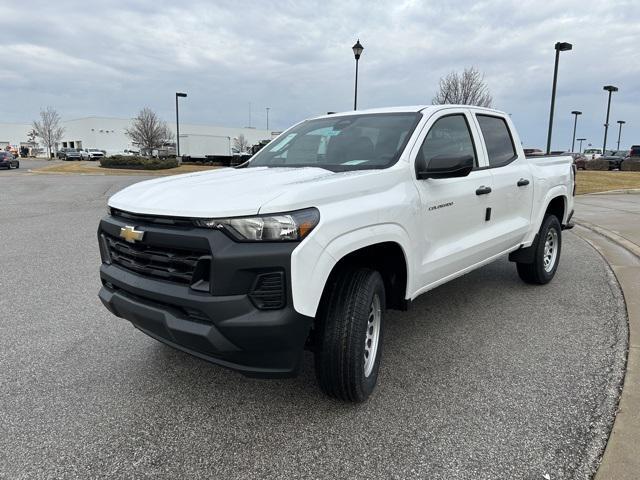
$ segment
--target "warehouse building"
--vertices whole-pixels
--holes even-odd
[[[137,148],[126,134],[126,130],[130,128],[133,119],[106,117],[86,117],[61,122],[65,132],[57,148],[73,148],[82,149],[93,148],[103,150],[110,154],[115,154]],[[231,145],[236,138],[243,134],[249,145],[257,144],[262,141],[272,139],[275,133],[271,131],[253,128],[238,128],[191,124],[180,122],[180,138],[181,142],[190,136],[201,136],[221,139],[223,144]],[[32,128],[32,124],[22,124],[0,123],[0,146],[12,145],[19,146],[28,143],[28,135]],[[175,136],[175,123],[167,123]],[[216,151],[211,154],[221,154]]]

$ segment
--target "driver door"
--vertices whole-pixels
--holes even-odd
[[[413,163],[427,167],[432,158],[439,156],[456,156],[471,155],[474,159],[474,168],[466,177],[415,179],[421,202],[420,222],[421,246],[420,284],[423,292],[486,259],[491,244],[485,220],[490,203],[492,180],[492,175],[486,167],[486,159],[478,154],[482,151],[477,148],[479,135],[468,110],[452,108],[437,113],[427,122],[418,141],[412,152]]]

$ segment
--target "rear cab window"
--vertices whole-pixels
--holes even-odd
[[[510,130],[504,118],[489,115],[479,114],[475,114],[484,140],[487,152],[489,165],[490,168],[500,167],[508,164],[517,158],[517,153]]]

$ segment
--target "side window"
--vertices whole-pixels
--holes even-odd
[[[456,114],[443,117],[436,121],[429,131],[422,145],[418,154],[419,158],[424,161],[427,169],[432,158],[437,156],[444,155],[451,156],[456,155],[471,155],[474,159],[474,166],[478,165],[472,138],[467,121],[463,114]]]
[[[487,149],[489,165],[491,167],[497,167],[505,165],[515,159],[517,155],[508,126],[503,118],[484,115],[476,115],[485,143]]]

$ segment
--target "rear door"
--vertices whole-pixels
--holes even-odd
[[[427,166],[431,158],[440,155],[473,155],[475,163],[474,169],[467,177],[414,180],[420,196],[421,263],[419,267],[420,283],[423,290],[445,280],[449,277],[485,259],[488,239],[485,223],[485,213],[491,199],[492,176],[478,150],[478,133],[469,110],[462,108],[449,108],[438,112],[428,120],[412,150],[411,158],[414,169],[417,157],[423,158]]]
[[[530,228],[530,222],[534,190],[533,179],[529,164],[522,149],[515,147],[519,141],[507,118],[498,114],[475,112],[475,118],[482,140],[481,144],[487,159],[488,169],[492,174],[491,214],[487,226],[491,239],[491,253],[495,255],[520,244]]]

